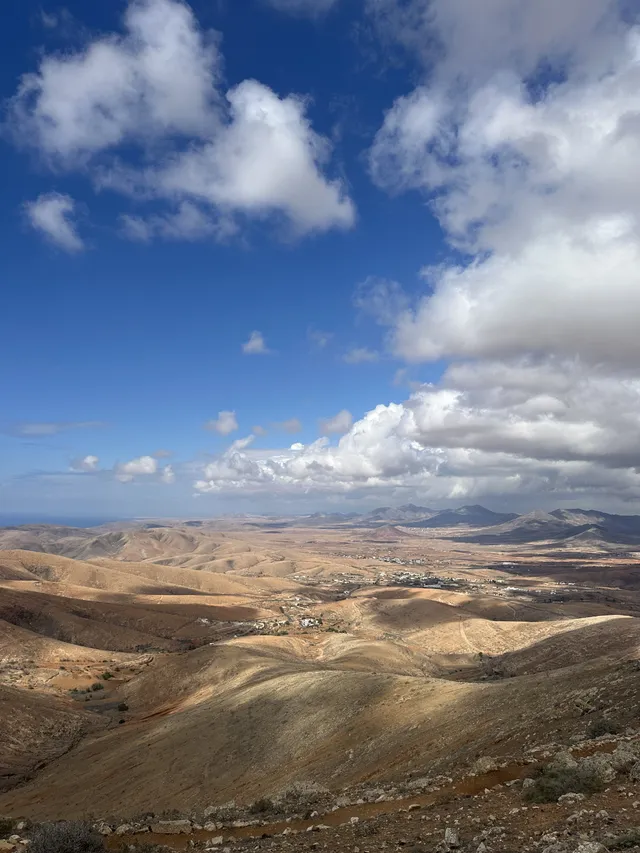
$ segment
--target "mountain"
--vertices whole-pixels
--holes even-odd
[[[620,516],[592,510],[585,510],[577,508],[547,512],[539,510],[519,516],[505,523],[494,526],[486,532],[468,534],[463,540],[480,544],[518,544],[549,541],[559,542],[571,540],[577,545],[580,541],[594,544],[601,543],[604,548],[607,543],[630,544],[640,543],[640,516]]]
[[[359,517],[360,521],[364,523],[374,523],[387,522],[401,523],[414,521],[418,519],[425,519],[431,517],[439,511],[424,507],[411,504],[406,504],[399,507],[379,507],[364,515]]]
[[[444,510],[436,513],[429,518],[404,525],[408,527],[433,528],[443,528],[464,525],[472,527],[486,527],[503,524],[517,518],[515,513],[497,513],[479,505],[470,506],[464,506],[454,510]]]

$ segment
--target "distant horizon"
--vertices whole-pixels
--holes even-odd
[[[404,504],[380,505],[368,510],[354,511],[331,510],[302,513],[280,512],[227,513],[204,515],[191,514],[179,515],[140,515],[120,516],[91,514],[49,515],[41,513],[0,513],[0,528],[42,524],[46,525],[85,528],[98,527],[107,524],[164,521],[184,522],[193,521],[209,521],[221,519],[258,518],[276,519],[281,518],[310,518],[316,516],[326,516],[365,517],[384,509],[398,510],[402,507],[414,506],[435,513],[454,511],[467,507],[477,507],[499,515],[525,516],[538,512],[550,514],[556,511],[566,511],[598,512],[607,515],[640,517],[640,512],[612,512],[599,507],[574,505],[570,507],[554,507],[548,510],[536,506],[525,511],[494,510],[482,504],[459,504],[437,507],[430,507],[411,502]]]

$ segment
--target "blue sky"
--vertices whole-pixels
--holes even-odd
[[[612,122],[632,109],[634,61],[622,48],[636,32],[632,14],[623,20],[615,3],[593,0],[549,16],[514,0],[498,0],[480,21],[467,3],[418,0],[193,0],[151,0],[90,4],[16,3],[5,13],[0,80],[5,105],[0,206],[3,294],[0,513],[109,515],[200,514],[243,510],[347,508],[413,499],[444,505],[482,500],[496,507],[588,502],[635,506],[636,348],[628,321],[635,201],[624,195],[625,176],[607,173],[598,188],[581,150],[575,110],[608,108]],[[603,318],[598,282],[576,271],[595,267],[579,246],[587,240],[613,282]],[[564,156],[532,145],[545,136],[565,142]],[[635,175],[636,130],[627,127],[626,156]],[[618,106],[605,93],[615,82],[630,86]],[[600,162],[608,157],[608,137],[591,140]],[[560,321],[577,299],[594,308]],[[525,275],[544,256],[549,266]],[[242,349],[255,331],[253,352]]]

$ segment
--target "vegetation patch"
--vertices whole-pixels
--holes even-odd
[[[601,791],[606,786],[601,777],[593,768],[578,766],[574,768],[556,768],[549,764],[536,771],[532,777],[535,783],[524,791],[524,799],[530,802],[541,803],[556,802],[560,796],[569,793],[580,793],[588,795]]]
[[[80,821],[69,821],[71,822],[47,823],[38,825],[31,833],[29,848],[30,853],[104,853],[104,842],[102,836],[88,823]]]

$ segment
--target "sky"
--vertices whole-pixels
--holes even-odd
[[[437,508],[472,503],[516,511],[574,505],[640,513],[640,0],[276,0],[116,0],[106,4],[25,0],[4,12],[0,57],[1,118],[0,269],[2,292],[0,447],[0,513],[48,517],[206,516],[227,513],[350,511],[410,501]]]

